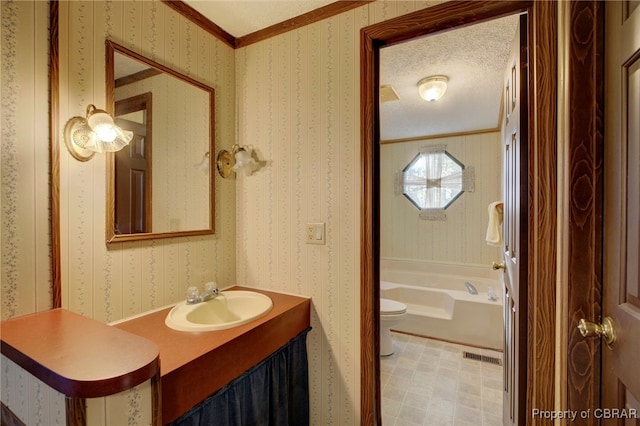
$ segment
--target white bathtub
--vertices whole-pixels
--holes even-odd
[[[501,282],[489,275],[483,276],[463,276],[404,269],[387,269],[382,263],[380,288],[382,298],[399,301],[407,305],[408,318],[396,327],[397,331],[474,346],[499,350],[503,350],[503,315]],[[492,286],[498,294],[498,301],[489,301],[487,291]],[[468,292],[465,285],[466,280],[478,289],[478,295],[473,295]]]

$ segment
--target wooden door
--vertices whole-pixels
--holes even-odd
[[[602,424],[640,425],[640,280],[639,276],[640,260],[640,8],[638,2],[622,1],[605,2],[605,165],[604,232],[603,318],[586,318],[597,323],[610,316],[617,339],[612,345],[602,344],[602,403],[593,414],[595,418],[602,419]]]
[[[526,417],[526,397],[527,353],[526,349],[527,335],[527,288],[528,276],[527,272],[528,216],[528,119],[527,14],[520,15],[519,29],[515,38],[505,77],[504,94],[505,115],[503,128],[504,148],[504,221],[503,225],[504,237],[504,323],[505,327],[504,366],[503,421],[504,425],[524,425]]]
[[[115,234],[152,233],[151,190],[152,98],[151,93],[146,93],[116,102],[115,108],[117,124],[122,128],[133,132],[134,136],[130,144],[124,149],[115,153]],[[137,113],[135,119],[122,118],[133,113]]]

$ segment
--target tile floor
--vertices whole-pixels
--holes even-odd
[[[381,358],[382,421],[384,426],[410,426],[414,425],[433,426],[445,425],[450,426],[498,426],[502,425],[502,366],[463,358],[463,351],[501,358],[503,353],[479,349],[393,332],[394,354]]]

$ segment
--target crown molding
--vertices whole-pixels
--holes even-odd
[[[263,29],[237,38],[230,34],[193,8],[181,0],[162,0],[163,3],[201,28],[225,43],[229,46],[235,49],[247,46],[304,26],[329,18],[339,14],[375,1],[373,0],[338,1]]]
[[[233,48],[236,48],[236,38],[227,32],[196,10],[181,0],[162,0],[163,3],[201,28]]]

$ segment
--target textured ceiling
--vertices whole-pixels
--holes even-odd
[[[399,97],[398,101],[384,102],[381,106],[381,136],[383,140],[481,130],[497,127],[501,104],[503,80],[512,44],[516,31],[518,19],[515,15],[508,17],[425,37],[382,49],[380,57],[380,84],[393,86]],[[444,74],[449,78],[447,92],[439,101],[426,102],[419,96],[417,84],[423,77]]]
[[[481,130],[497,127],[501,104],[503,78],[518,22],[517,15],[503,18],[409,41],[381,49],[381,85],[391,85],[400,97],[398,101],[386,102],[381,105],[381,136],[383,140],[397,139]],[[334,2],[334,0],[184,0],[188,4],[234,37],[240,37],[300,15]],[[437,102],[426,103],[418,95],[417,82],[427,76],[444,74],[450,79],[447,93]]]

